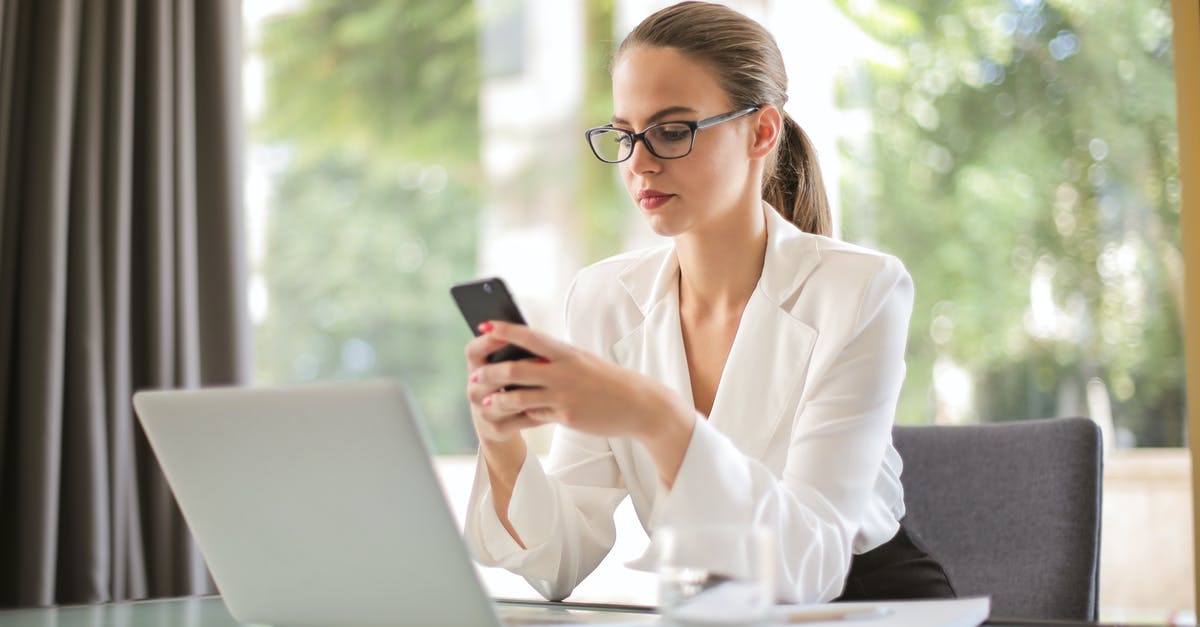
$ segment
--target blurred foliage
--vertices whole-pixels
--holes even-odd
[[[252,121],[254,138],[278,165],[272,174],[265,273],[268,297],[267,317],[255,332],[259,380],[263,383],[390,376],[402,379],[413,391],[439,452],[465,452],[473,442],[463,391],[466,376],[461,349],[470,335],[447,293],[452,282],[475,274],[481,186],[478,100],[480,84],[474,6],[472,0],[310,0],[291,12],[270,18],[263,26],[259,53],[265,66],[265,105],[260,119]]]
[[[475,275],[484,178],[480,165],[479,93],[485,68],[499,78],[522,71],[521,47],[495,38],[524,37],[522,4],[506,0],[491,3],[485,17],[471,0],[430,3],[417,0],[311,0],[264,23],[258,53],[266,70],[265,108],[252,127],[254,139],[274,167],[268,221],[268,248],[262,273],[267,279],[268,314],[255,331],[259,381],[266,384],[383,376],[399,377],[413,389],[439,453],[466,452],[475,446],[462,389],[466,374],[461,348],[470,335],[446,291],[453,282]],[[617,252],[628,205],[612,167],[587,158],[580,167],[526,172],[518,178],[522,186],[545,185],[569,171],[586,260]],[[586,0],[587,51],[583,116],[588,125],[602,123],[611,113],[608,64],[612,49],[613,0]],[[583,150],[582,133],[569,141]]]
[[[898,414],[901,422],[921,422],[955,413],[935,391],[937,385],[969,378],[975,390],[963,419],[989,421],[1087,413],[1086,389],[1102,381],[1124,444],[1179,447],[1184,444],[1179,184],[1169,2],[919,0],[864,2],[840,1],[841,10],[881,45],[873,58],[845,76],[839,87],[840,107],[865,111],[870,131],[844,141],[844,236],[898,254],[915,277],[916,297],[908,354],[909,373]]]
[[[578,198],[581,204],[583,243],[586,259],[590,262],[604,258],[620,252],[624,236],[623,228],[631,216],[629,198],[620,179],[618,168],[595,159],[583,139],[583,128],[578,137],[582,155]],[[586,11],[584,40],[585,46],[584,88],[582,111],[585,128],[607,124],[613,113],[610,65],[618,42],[614,34],[615,0],[585,0]]]
[[[474,3],[469,0],[426,2],[419,0],[307,0],[299,10],[270,19],[263,29],[260,53],[267,68],[267,104],[256,128],[259,140],[287,143],[301,163],[337,155],[387,169],[416,160],[465,166],[477,163],[479,151],[478,99],[480,86]],[[479,173],[461,172],[468,177]]]
[[[912,423],[959,413],[935,387],[966,378],[974,384],[963,419],[1002,420],[1087,412],[1088,381],[1102,381],[1117,424],[1140,445],[1182,445],[1183,423],[1178,173],[1168,1],[1137,2],[930,0],[859,2],[840,0],[841,10],[881,45],[838,86],[841,108],[864,111],[869,130],[844,141],[843,221],[844,237],[900,255],[915,277],[917,292],[899,420]],[[266,103],[251,132],[273,164],[265,268],[269,308],[256,333],[260,381],[267,383],[380,376],[398,376],[413,388],[439,452],[465,452],[474,445],[463,397],[465,327],[446,292],[450,282],[474,275],[484,177],[479,165],[481,65],[499,73],[521,71],[519,54],[483,59],[479,41],[522,34],[520,3],[495,4],[504,28],[482,31],[473,0],[311,0],[264,23],[259,53],[266,69]],[[581,162],[520,176],[521,185],[541,186],[547,178],[570,178],[585,260],[594,260],[619,250],[629,212],[615,169],[591,159],[577,136]],[[585,0],[583,127],[602,123],[612,114],[608,69],[613,47],[614,0]]]

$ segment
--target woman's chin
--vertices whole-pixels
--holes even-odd
[[[686,226],[679,219],[672,219],[672,216],[665,215],[661,213],[653,213],[643,212],[648,226],[656,235],[663,237],[674,237],[686,230]]]

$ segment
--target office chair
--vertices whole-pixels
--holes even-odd
[[[1062,418],[961,426],[898,426],[893,431],[894,444],[905,462],[902,475],[907,511],[905,526],[945,568],[959,596],[991,595],[992,616],[1071,620],[1095,620],[1097,613],[1102,471],[1102,445],[1099,427],[1085,418]]]

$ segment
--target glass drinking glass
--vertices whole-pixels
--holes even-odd
[[[660,612],[667,621],[675,625],[744,626],[767,624],[774,601],[775,544],[772,532],[764,526],[721,524],[697,524],[682,526],[663,526],[655,531],[653,543],[656,549]]]

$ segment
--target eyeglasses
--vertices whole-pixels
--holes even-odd
[[[747,108],[715,116],[699,121],[668,121],[649,126],[640,133],[635,133],[608,125],[593,128],[586,131],[586,137],[591,149],[597,158],[606,163],[620,163],[630,158],[637,141],[641,140],[649,151],[655,156],[661,159],[677,159],[687,156],[692,151],[696,132],[701,129],[740,118],[760,110],[762,105]]]

